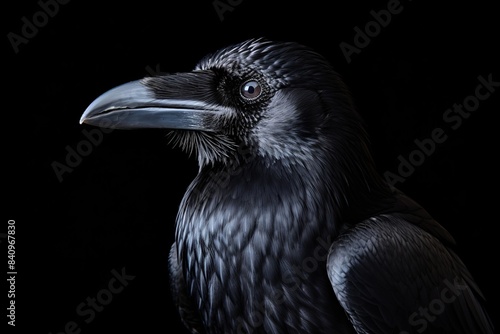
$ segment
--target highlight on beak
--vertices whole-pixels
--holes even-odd
[[[147,86],[143,80],[137,80],[116,87],[104,93],[90,104],[81,117],[80,122],[100,127],[118,129],[161,128],[191,130],[214,131],[210,128],[208,118],[218,111],[209,104],[198,99],[190,98],[190,91],[183,89],[182,84],[177,85],[177,81],[174,82],[176,91],[172,95],[176,98],[157,98],[152,88]],[[168,75],[161,80],[170,80]],[[171,75],[174,78],[181,75]]]

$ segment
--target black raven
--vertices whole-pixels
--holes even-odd
[[[450,248],[454,243],[453,237],[414,201],[386,183],[376,171],[369,151],[367,135],[343,81],[323,57],[306,47],[295,43],[253,39],[218,51],[202,60],[192,72],[161,75],[127,83],[105,93],[93,102],[82,115],[81,122],[103,127],[123,129],[146,128],[170,128],[173,143],[198,156],[199,172],[187,190],[178,212],[176,233],[169,260],[172,290],[183,322],[194,333],[493,333],[493,325],[485,310],[483,296],[463,263]]]

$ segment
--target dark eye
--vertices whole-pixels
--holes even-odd
[[[261,95],[262,89],[260,83],[255,80],[249,80],[242,84],[240,89],[240,93],[242,97],[248,100],[252,100],[257,98]]]

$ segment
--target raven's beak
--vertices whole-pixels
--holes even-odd
[[[123,84],[104,93],[90,104],[81,117],[80,122],[105,128],[124,129],[157,128],[212,131],[209,120],[218,112],[207,97],[213,94],[209,91],[212,87],[212,74],[191,72],[148,78]]]

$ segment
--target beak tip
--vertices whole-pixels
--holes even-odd
[[[79,124],[87,123],[87,122],[93,115],[97,109],[92,105],[96,102],[94,102],[89,106],[88,106],[84,112],[80,117],[79,122]]]

